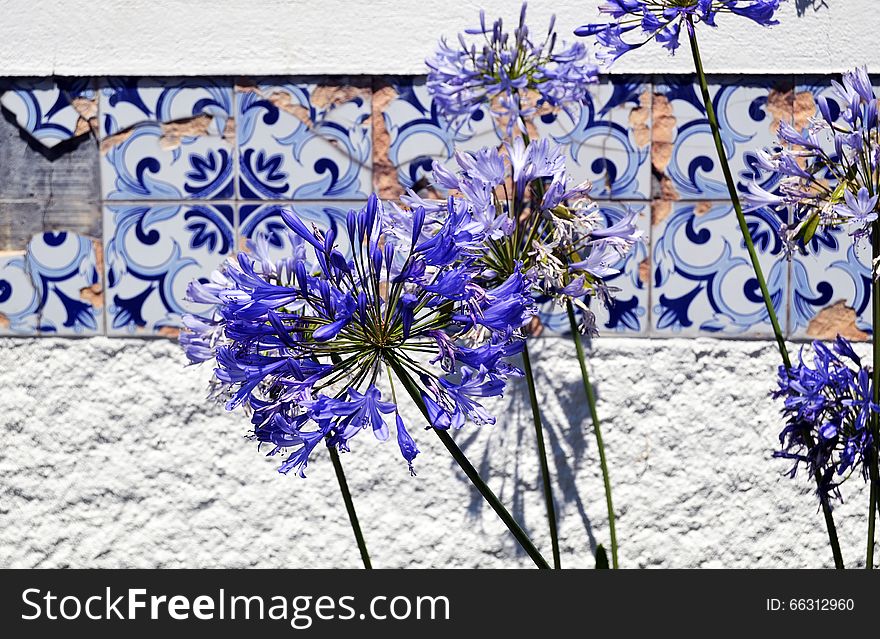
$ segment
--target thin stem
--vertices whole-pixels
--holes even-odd
[[[590,412],[600,460],[600,465],[603,479],[608,517],[611,544],[612,564],[612,569],[618,569],[618,549],[615,524],[615,517],[612,499],[611,485],[604,446],[596,404],[595,393],[589,378],[584,350],[572,304],[569,300],[566,305],[567,312],[573,339],[577,352],[585,392]]]
[[[337,451],[333,446],[328,446],[328,448],[349,518],[353,532],[366,570],[372,568],[370,559],[363,534],[361,530],[350,492],[348,488],[342,465]]]
[[[540,569],[550,569],[550,567],[528,536],[480,476],[478,472],[455,443],[446,431],[438,429],[432,427],[438,437],[475,487],[507,527],[521,546]],[[431,421],[427,408],[421,398],[418,387],[411,377],[397,362],[388,361],[413,401],[420,410],[430,425]]]
[[[791,369],[790,358],[782,333],[745,218],[720,134],[720,129],[709,92],[707,80],[702,63],[693,22],[689,17],[687,27],[696,72],[700,87],[717,154],[745,244],[761,291],[783,363],[786,369]],[[820,499],[836,569],[844,568],[843,561],[832,512],[827,500]],[[815,445],[809,435],[804,442],[809,449]],[[814,475],[817,485],[821,485],[821,476],[818,469]]]
[[[790,359],[783,335],[753,242],[747,224],[724,148],[719,126],[710,95],[707,80],[703,68],[695,32],[692,21],[689,19],[687,27],[696,71],[701,89],[706,111],[717,153],[740,228],[764,301],[782,359],[787,369],[791,367]]]
[[[529,394],[533,421],[535,429],[541,475],[549,529],[551,538],[553,561],[554,568],[559,569],[561,565],[561,561],[557,525],[557,521],[543,431],[542,423],[527,341],[522,355],[523,359],[525,376]]]
[[[350,522],[364,565],[365,569],[371,569],[372,567],[365,540],[358,519],[351,494],[349,490],[341,461],[337,450],[332,446],[328,446],[329,453],[333,465]],[[331,361],[338,366],[342,361],[341,357],[335,353],[330,354]]]

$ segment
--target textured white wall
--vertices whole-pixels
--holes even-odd
[[[306,480],[276,474],[274,464],[242,437],[248,424],[241,414],[227,414],[203,401],[207,369],[186,368],[175,344],[160,339],[0,339],[0,567],[358,567],[359,561],[329,459],[318,454]],[[698,339],[609,339],[597,341],[592,360],[614,484],[623,567],[814,567],[831,565],[821,516],[806,477],[794,482],[782,476],[787,462],[769,459],[780,426],[776,406],[767,398],[778,357],[771,343]],[[423,452],[417,459],[418,478],[410,478],[393,442],[378,443],[366,432],[356,440],[352,454],[342,456],[376,567],[529,567],[530,561],[515,551],[514,543],[431,434],[412,429]],[[552,338],[535,342],[539,388],[549,430],[565,567],[589,567],[591,544],[608,541],[602,487],[576,363],[568,340]],[[502,418],[494,428],[467,427],[455,438],[550,556],[525,390],[517,385],[495,406]],[[864,549],[866,491],[853,479],[837,512],[846,561],[856,566]]]
[[[0,75],[87,75],[110,74],[158,75],[251,74],[423,74],[423,62],[442,33],[450,36],[475,23],[480,6],[491,16],[503,15],[514,21],[520,0],[470,0],[462,3],[443,0],[220,0],[43,0],[0,0]],[[735,16],[721,16],[718,30],[701,30],[707,70],[734,73],[833,72],[864,63],[880,71],[880,49],[876,42],[880,19],[875,0],[789,0],[780,14],[782,24],[769,31]],[[560,31],[568,35],[575,26],[594,20],[599,0],[534,0],[529,3],[533,29],[542,29],[550,12],[556,12]],[[693,70],[686,45],[673,59],[655,45],[621,59],[613,72],[688,72]]]

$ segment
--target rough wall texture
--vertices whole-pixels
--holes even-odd
[[[359,560],[328,458],[319,455],[305,480],[275,474],[274,464],[243,439],[245,419],[203,402],[209,369],[186,368],[175,344],[163,340],[55,339],[0,339],[0,567],[358,567]],[[615,490],[623,567],[814,567],[831,565],[821,518],[806,478],[793,482],[782,475],[787,463],[769,458],[779,427],[776,409],[767,396],[778,357],[771,342],[696,340],[605,339],[594,344],[591,367],[597,384]],[[410,478],[393,442],[381,444],[364,433],[343,458],[376,567],[529,567],[528,561],[430,433],[420,432],[417,477]],[[534,342],[539,387],[552,449],[565,567],[588,567],[595,543],[607,543],[607,527],[595,447],[570,342],[556,338]],[[549,552],[525,389],[515,385],[495,408],[502,417],[494,428],[469,427],[455,437],[549,557]],[[856,565],[863,546],[865,493],[853,480],[846,503],[836,510],[846,560]]]
[[[99,5],[89,0],[43,0],[35,11],[31,0],[0,0],[0,69],[3,75],[163,75],[424,73],[424,58],[434,49],[438,35],[453,37],[466,26],[475,24],[480,7],[490,16],[503,16],[509,25],[517,20],[521,0],[482,0],[478,2],[449,2],[445,0],[375,0],[366,3],[347,0],[227,0],[209,6],[188,0],[103,0]],[[880,51],[875,42],[880,20],[874,0],[789,0],[779,12],[782,24],[770,32],[734,15],[719,16],[719,29],[701,29],[702,50],[709,72],[749,73],[838,72],[863,63],[880,67]],[[559,33],[570,35],[574,27],[597,20],[599,0],[533,0],[529,2],[532,30],[539,33],[551,13],[557,13]],[[614,73],[692,72],[692,64],[686,45],[676,57],[664,54],[659,47],[650,46],[623,58],[614,66]]]

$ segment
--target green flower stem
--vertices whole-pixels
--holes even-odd
[[[339,485],[340,489],[354,535],[364,564],[365,569],[371,569],[372,567],[364,536],[360,527],[351,494],[349,490],[341,461],[337,450],[333,446],[328,446],[329,452]],[[330,354],[331,360],[335,365],[339,365],[342,361],[341,357],[335,353]]]
[[[697,78],[700,84],[703,100],[717,153],[740,228],[765,304],[773,329],[778,348],[784,365],[788,370],[792,367],[785,342],[754,246],[747,225],[720,134],[720,129],[709,92],[708,85],[700,54],[693,22],[689,17],[687,27]],[[827,501],[823,499],[821,504],[836,568],[841,570],[844,566],[832,512]],[[812,438],[807,436],[805,443],[810,449],[814,445]],[[814,477],[818,485],[821,481],[821,475],[817,471]]]
[[[584,351],[572,303],[568,301],[566,306],[572,337],[575,344],[585,392],[590,412],[600,460],[600,465],[603,479],[608,517],[611,544],[612,564],[612,569],[618,569],[618,549],[615,524],[615,517],[612,499],[611,485],[604,446],[596,404],[595,393],[589,378]]]
[[[781,356],[786,368],[791,368],[790,359],[782,332],[753,242],[742,209],[737,190],[727,158],[720,133],[720,129],[709,92],[707,81],[703,68],[693,24],[689,20],[688,29],[696,72],[699,80],[708,120],[711,128],[716,149],[728,189],[757,280],[764,300]]]
[[[475,487],[507,527],[521,546],[540,569],[550,569],[549,565],[524,531],[495,495],[447,432],[431,427],[441,441]],[[430,425],[430,417],[416,384],[409,374],[395,360],[388,360],[389,364],[393,369],[413,401],[420,410]]]
[[[524,369],[530,400],[532,416],[535,429],[545,502],[546,506],[548,525],[551,538],[553,561],[554,568],[559,569],[561,564],[557,525],[557,521],[543,431],[542,422],[535,384],[529,353],[528,342],[526,342],[522,355],[523,359]]]
[[[328,445],[328,448],[349,518],[365,569],[371,569],[372,567],[366,544],[357,516],[338,452],[334,447]]]

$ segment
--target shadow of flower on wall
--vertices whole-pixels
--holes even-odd
[[[810,10],[817,12],[823,9],[829,9],[826,0],[796,0],[796,8],[798,17],[803,17]]]

